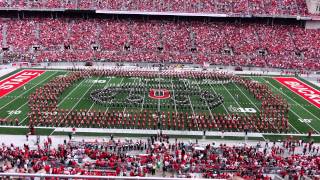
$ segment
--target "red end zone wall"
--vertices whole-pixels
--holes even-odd
[[[0,98],[10,93],[19,88],[33,79],[39,76],[45,72],[44,70],[23,70],[5,79],[0,81]]]
[[[308,85],[296,78],[292,77],[276,77],[272,79],[274,79],[278,81],[280,83],[285,86],[289,89],[302,97],[310,103],[319,108],[320,108],[320,91]]]

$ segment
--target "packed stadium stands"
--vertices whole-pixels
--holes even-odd
[[[123,0],[76,0],[72,1],[56,0],[39,0],[35,1],[23,0],[18,1],[2,0],[0,3],[0,7],[5,8],[34,9],[66,9],[89,10],[103,10],[126,11],[139,11],[162,12],[177,12],[200,13],[225,14],[234,15],[287,15],[304,16],[308,15],[307,8],[305,0],[289,0],[283,1],[269,0],[265,1],[261,0],[231,0],[227,1],[221,0],[201,0],[203,1],[195,0],[174,1],[164,0],[129,0],[131,1]]]
[[[237,23],[219,22],[179,21],[179,22],[160,20],[145,21],[141,20],[87,19],[51,19],[47,18],[5,19],[1,20],[1,38],[2,47],[8,49],[4,51],[4,59],[20,61],[24,56],[37,62],[50,61],[88,61],[94,59],[102,59],[112,61],[147,62],[201,63],[206,62],[217,65],[251,66],[314,70],[320,69],[319,56],[319,30],[306,30],[298,25],[270,25],[258,23]]]
[[[305,176],[313,179],[319,172],[320,161],[319,156],[319,146],[313,144],[313,142],[305,142],[292,139],[288,139],[282,143],[259,143],[250,146],[218,144],[211,143],[207,144],[202,144],[172,140],[167,136],[160,133],[145,140],[114,140],[112,137],[110,140],[85,142],[70,141],[56,146],[52,144],[52,140],[49,136],[43,144],[39,144],[37,148],[29,146],[30,139],[22,148],[13,144],[8,145],[2,144],[0,147],[0,161],[2,165],[1,172],[9,172],[45,174],[85,175],[102,176],[135,176],[142,177],[147,176],[152,177],[156,176],[171,177],[196,177],[225,179],[234,176],[240,176],[246,179],[272,179],[268,174],[277,174],[281,177],[286,177],[292,179],[297,179]]]

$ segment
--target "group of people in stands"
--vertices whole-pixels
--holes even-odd
[[[231,0],[227,1],[221,0],[208,0],[194,1],[190,0],[182,1],[170,1],[166,0],[162,1],[156,0],[133,0],[129,1],[125,0],[81,0],[75,1],[53,0],[40,0],[34,1],[22,0],[18,1],[2,0],[0,3],[0,7],[7,8],[12,8],[27,9],[31,8],[54,9],[58,9],[62,8],[67,9],[97,10],[101,9],[105,10],[126,11],[142,11],[165,12],[178,12],[201,13],[212,13],[221,14],[221,13],[233,15],[247,15],[251,14],[256,15],[301,15],[308,15],[306,1],[302,0],[269,1],[255,0]]]
[[[314,146],[313,141],[306,142],[289,138],[281,143],[272,143],[266,142],[264,146],[259,142],[256,146],[240,145],[231,145],[221,144],[218,146],[213,143],[208,145],[189,142],[181,142],[176,139],[172,140],[165,136],[160,132],[158,135],[152,136],[146,140],[114,140],[112,136],[110,140],[106,140],[89,142],[65,141],[65,144],[52,145],[52,140],[49,136],[43,144],[39,144],[35,147],[31,148],[27,141],[22,148],[13,144],[8,145],[2,144],[0,147],[0,171],[5,172],[35,173],[77,175],[112,176],[149,176],[182,177],[227,178],[235,176],[239,176],[245,179],[272,179],[266,174],[277,174],[283,177],[294,179],[298,179],[303,176],[307,176],[311,178],[320,173],[320,164],[319,147]]]
[[[209,72],[159,72],[159,73],[144,71],[104,70],[82,70],[75,71],[64,77],[57,77],[46,84],[42,87],[36,89],[29,97],[29,106],[31,110],[28,114],[30,126],[81,127],[112,128],[162,129],[183,130],[199,130],[203,131],[210,130],[240,131],[265,132],[287,132],[289,128],[288,123],[288,104],[282,97],[273,94],[268,86],[244,78],[223,73]],[[211,79],[217,81],[221,81],[230,80],[246,89],[254,95],[262,104],[260,109],[255,110],[261,112],[258,114],[240,114],[236,113],[228,114],[213,113],[211,114],[202,113],[160,112],[156,109],[148,109],[142,112],[128,111],[101,111],[89,110],[61,109],[57,106],[59,98],[62,92],[75,83],[92,76],[106,76],[137,77],[150,78],[167,77],[204,79]]]
[[[250,66],[295,69],[317,70],[320,68],[319,53],[320,36],[318,30],[306,30],[302,27],[295,25],[270,25],[250,23],[240,23],[185,21],[176,22],[156,20],[152,21],[132,20],[92,19],[69,19],[28,18],[24,19],[0,19],[0,30],[5,33],[0,34],[0,40],[3,50],[3,59],[10,62],[17,61],[32,60],[37,62],[82,61],[103,60],[119,62],[158,62],[195,63],[201,64],[205,62],[216,65]]]

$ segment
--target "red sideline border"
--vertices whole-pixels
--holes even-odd
[[[302,85],[310,90],[311,90],[316,93],[318,94],[315,94],[320,96],[320,91],[303,82],[298,79],[294,77],[273,77],[273,79],[277,81],[279,83],[284,86],[292,92],[293,92],[301,97],[305,100],[307,101],[316,107],[320,109],[320,104],[318,104],[306,96],[304,97],[302,94],[304,93],[299,93],[295,91],[297,90],[293,88],[287,84],[285,84],[279,79],[286,79],[297,82],[298,83]]]
[[[15,84],[13,88],[10,88],[10,90],[0,90],[0,99],[5,96],[11,93],[27,83],[41,75],[47,71],[43,70],[38,70],[26,69],[21,71],[20,71],[0,81],[0,85],[1,87],[2,83],[9,81],[11,79],[15,78],[15,77],[20,75],[26,72],[37,72],[38,74],[39,75],[34,75],[31,77],[18,84]]]

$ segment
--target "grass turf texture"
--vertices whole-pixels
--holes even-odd
[[[90,98],[90,93],[94,90],[129,83],[141,83],[143,80],[139,78],[103,77],[93,77],[88,79],[82,80],[76,83],[65,91],[60,97],[59,108],[79,110],[86,109],[104,111],[120,111],[137,112],[145,110],[159,111],[177,111],[187,111],[190,115],[193,111],[207,114],[214,113],[230,113],[230,107],[253,108],[259,111],[261,103],[257,100],[246,90],[242,87],[233,83],[222,85],[212,84],[193,79],[187,79],[182,82],[188,84],[202,90],[207,90],[224,96],[224,103],[216,108],[212,109],[208,109],[205,104],[199,101],[198,97],[190,96],[190,106],[183,108],[173,105],[169,99],[163,100],[158,100],[150,99],[147,93],[142,94],[144,103],[155,103],[160,105],[148,108],[144,106],[128,107],[113,107],[109,104],[103,105],[94,103]],[[281,95],[289,102],[291,109],[289,114],[290,132],[295,133],[307,133],[309,130],[320,131],[320,110],[316,107],[312,105],[302,98],[284,87],[270,77],[245,77],[267,84],[274,92]],[[55,77],[61,75],[65,75],[69,72],[65,71],[54,70],[52,71],[47,71],[42,75],[34,79],[25,85],[26,91],[22,87],[2,98],[0,102],[0,118],[18,118],[21,126],[28,124],[27,114],[29,110],[27,102],[30,94],[38,87],[43,85]],[[177,79],[163,78],[159,83],[166,84],[172,96],[175,90],[174,85],[182,80]],[[0,128],[0,134],[24,134],[27,129],[19,128],[19,130],[14,128]],[[40,130],[41,134],[47,135],[51,133],[52,129]],[[19,71],[18,70],[0,78],[3,79]],[[118,100],[125,99],[125,95],[119,95]],[[153,86],[147,84],[148,88]],[[57,131],[53,134],[59,134]],[[312,86],[318,89],[319,87]],[[275,134],[277,138],[279,136]]]

